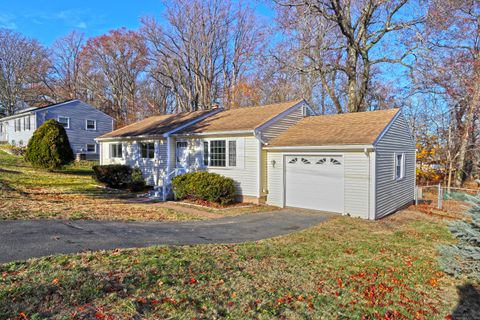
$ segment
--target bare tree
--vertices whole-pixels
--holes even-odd
[[[229,1],[219,1],[215,0],[201,1],[174,0],[167,3],[166,16],[167,25],[163,28],[153,19],[143,18],[142,33],[149,43],[151,62],[150,75],[159,83],[169,90],[174,97],[176,111],[191,111],[200,109],[209,108],[212,104],[223,100],[227,107],[232,105],[236,95],[236,85],[254,58],[261,39],[261,34],[252,10],[241,5],[234,9]]]
[[[367,110],[366,100],[372,80],[372,67],[384,63],[407,64],[405,60],[415,48],[405,44],[396,43],[393,48],[396,33],[403,32],[404,39],[408,37],[406,31],[423,21],[421,10],[410,12],[407,20],[400,10],[415,2],[407,0],[355,0],[347,1],[325,0],[274,0],[278,5],[281,15],[279,20],[283,29],[293,31],[293,36],[289,39],[295,46],[292,51],[301,56],[301,63],[294,66],[297,71],[304,73],[316,73],[331,101],[338,112],[348,111],[353,112]],[[391,42],[387,51],[379,52],[380,47],[388,38]]]
[[[83,78],[82,83],[86,87],[88,99],[94,100],[108,113],[114,117],[119,125],[123,125],[138,120],[137,110],[139,107],[139,101],[138,97],[139,89],[138,85],[140,78],[146,67],[147,63],[147,49],[142,37],[138,33],[121,29],[109,31],[109,34],[90,39],[87,42],[81,53],[81,59],[85,59],[85,71],[82,71]]]
[[[447,108],[445,112],[449,117],[447,146],[448,150],[449,171],[447,185],[451,186],[453,170],[455,173],[455,186],[462,186],[467,176],[467,162],[475,160],[475,119],[480,106],[480,2],[476,0],[435,0],[431,2],[423,43],[423,49],[419,54],[420,59],[416,69],[417,86],[423,90],[431,90],[444,97]]]
[[[20,34],[7,29],[0,29],[0,115],[11,115],[27,105],[33,105],[41,103],[46,100],[44,82],[49,72],[50,66],[47,52],[37,41],[26,38]]]
[[[81,51],[84,44],[84,34],[74,31],[54,42],[52,46],[52,63],[54,70],[54,76],[52,85],[54,98],[56,101],[80,98],[85,98],[82,94],[81,82],[82,58]]]

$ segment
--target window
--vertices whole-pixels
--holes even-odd
[[[404,153],[396,153],[395,156],[395,178],[396,180],[400,180],[403,179],[405,170],[405,160]]]
[[[86,123],[86,130],[96,130],[96,120],[88,120],[87,118]]]
[[[58,121],[63,127],[68,129],[70,126],[70,118],[66,117],[58,117]]]
[[[141,153],[142,158],[146,158],[153,159],[154,157],[155,151],[155,147],[154,143],[140,143]]]
[[[122,144],[120,143],[116,144],[111,144],[110,147],[110,152],[111,158],[121,158],[123,157],[123,153]]]
[[[86,148],[87,153],[95,153],[96,151],[96,145],[94,144],[88,144],[87,143]]]
[[[214,141],[210,141],[210,166],[219,167],[226,167],[226,141],[224,140],[212,140]]]
[[[31,128],[31,118],[29,117],[25,117],[24,120],[24,130],[30,130]]]
[[[235,167],[236,165],[236,141],[232,140],[234,141],[229,141],[229,166],[231,167]]]
[[[21,123],[22,119],[20,117],[19,119],[15,119],[14,122],[14,131],[16,132],[20,132],[21,130]]]
[[[205,141],[204,143],[203,141],[203,149],[204,155],[203,153],[204,159],[204,166],[208,166],[209,162],[209,143]]]

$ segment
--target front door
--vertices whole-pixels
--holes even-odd
[[[187,168],[188,166],[188,142],[184,141],[177,141],[176,146],[176,167],[179,168]]]

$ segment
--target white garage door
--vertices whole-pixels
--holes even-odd
[[[300,155],[296,156],[285,156],[286,167],[286,188],[285,192],[286,200],[286,206],[319,210],[334,212],[343,213],[344,209],[344,165],[342,156],[318,155]]]

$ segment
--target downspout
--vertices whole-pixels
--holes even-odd
[[[168,181],[171,169],[171,157],[170,152],[171,148],[170,143],[171,145],[171,138],[169,134],[166,135],[167,145],[167,163],[166,176],[163,181],[162,186],[162,195],[163,201],[166,201],[166,193],[167,189],[166,185]]]

